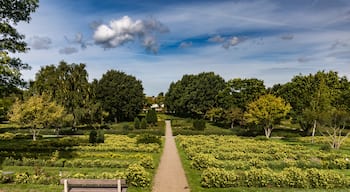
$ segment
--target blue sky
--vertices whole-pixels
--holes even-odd
[[[264,80],[266,87],[289,81],[294,75],[313,73],[319,70],[334,70],[350,78],[350,1],[346,0],[233,0],[229,1],[207,0],[182,1],[178,0],[127,0],[41,0],[38,10],[33,14],[31,23],[19,23],[18,30],[25,35],[31,50],[18,56],[25,62],[32,66],[32,70],[23,72],[24,79],[34,79],[37,71],[43,66],[50,64],[57,64],[62,60],[71,63],[86,63],[90,79],[99,78],[109,69],[116,69],[132,75],[143,82],[146,95],[156,95],[160,92],[166,92],[171,82],[179,80],[185,74],[194,74],[207,71],[213,71],[227,80],[234,78],[249,78],[254,77]]]

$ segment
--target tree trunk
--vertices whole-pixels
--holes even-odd
[[[234,125],[234,121],[231,121],[231,129],[233,129]]]
[[[33,141],[36,141],[36,129],[35,125],[32,129],[33,139]]]
[[[314,143],[314,137],[316,129],[317,124],[317,120],[314,120],[314,122],[312,132],[312,143]]]
[[[271,134],[273,128],[267,127],[268,128],[264,128],[265,132],[265,134],[266,138],[270,138]]]

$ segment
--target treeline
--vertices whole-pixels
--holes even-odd
[[[36,126],[44,126],[50,124],[50,118],[52,118],[53,110],[50,110],[49,106],[56,105],[64,107],[64,113],[57,115],[61,117],[61,122],[71,123],[72,127],[83,124],[101,123],[108,122],[129,121],[134,119],[141,111],[145,102],[145,97],[143,91],[142,83],[134,77],[123,72],[112,70],[107,71],[99,80],[95,79],[90,84],[88,81],[88,74],[85,68],[85,64],[68,64],[62,60],[57,66],[53,65],[49,65],[41,68],[37,73],[34,81],[30,82],[30,88],[24,92],[21,99],[16,101],[12,107],[8,107],[9,111],[8,117],[12,120],[19,123],[30,123],[36,118],[28,116],[33,116],[40,111],[47,116],[46,119],[40,119]],[[30,105],[31,98],[37,98],[34,103]],[[44,107],[39,109],[40,104],[45,102]],[[21,113],[28,113],[19,115],[17,119],[15,116]],[[14,111],[17,107],[20,110]]]
[[[270,107],[280,101],[279,114],[287,112],[287,117],[292,120],[292,123],[297,123],[306,134],[311,131],[314,135],[316,127],[323,126],[340,128],[347,125],[350,108],[350,83],[346,77],[340,77],[337,72],[329,71],[330,72],[320,71],[314,74],[304,75],[297,75],[292,78],[290,82],[283,84],[277,84],[270,88],[266,88],[263,81],[255,78],[245,79],[235,78],[226,82],[223,78],[212,72],[193,75],[184,75],[181,80],[171,83],[168,91],[165,96],[165,103],[169,112],[182,117],[205,118],[217,122],[230,122],[231,126],[238,125],[242,126],[251,123],[272,127],[284,118],[277,115],[276,118],[268,118],[278,109]],[[258,112],[267,114],[250,114],[258,107]],[[271,95],[274,97],[266,97],[266,95]],[[252,115],[256,120],[252,119]]]

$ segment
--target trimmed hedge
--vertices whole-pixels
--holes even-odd
[[[247,171],[229,171],[224,169],[216,168],[209,168],[203,171],[201,178],[201,186],[208,188],[218,188],[241,187],[275,187],[298,188],[325,188],[327,189],[348,187],[350,183],[348,179],[343,175],[329,170],[325,170],[311,169],[303,170],[299,168],[292,167],[284,169],[282,172],[275,172],[269,169],[256,169],[254,168]]]

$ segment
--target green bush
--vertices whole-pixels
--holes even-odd
[[[89,135],[89,143],[96,143],[97,139],[97,132],[94,130],[92,130]]]
[[[136,129],[140,129],[140,122],[139,118],[135,117],[134,122],[134,128]]]
[[[146,187],[150,185],[151,178],[150,173],[148,173],[145,169],[145,168],[140,165],[136,164],[131,164],[127,169],[127,183],[137,187]]]
[[[196,119],[194,120],[193,121],[193,128],[194,130],[198,130],[203,131],[206,127],[206,125],[205,120],[199,119],[201,120]]]
[[[0,134],[0,140],[11,140],[15,138],[17,136],[15,134],[8,132],[4,132],[6,133]]]
[[[140,126],[141,129],[147,129],[147,122],[145,118],[144,117],[141,121]]]
[[[97,133],[97,135],[96,142],[99,143],[104,143],[104,131],[103,130],[99,130]]]
[[[144,144],[155,143],[159,145],[161,145],[161,138],[160,136],[145,134],[143,135],[141,135],[137,137],[137,139],[136,143],[139,144]]]

